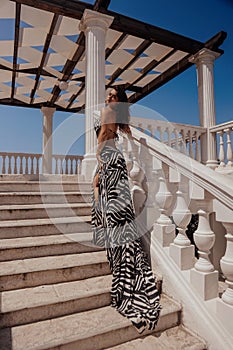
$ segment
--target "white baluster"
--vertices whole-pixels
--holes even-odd
[[[207,300],[218,297],[218,271],[215,271],[213,264],[209,260],[210,249],[214,246],[215,238],[215,233],[211,230],[209,222],[209,214],[211,210],[212,204],[211,200],[203,200],[201,201],[196,201],[196,203],[200,208],[198,211],[199,216],[199,220],[198,227],[194,234],[194,240],[196,245],[198,249],[199,258],[194,267],[191,271],[190,276],[190,281],[191,283],[204,300]]]
[[[176,128],[174,131],[175,137],[175,148],[178,152],[179,150],[179,132]]]
[[[181,131],[181,152],[185,154],[186,154],[186,132],[183,128]]]
[[[20,161],[19,174],[23,174],[23,156],[20,155]]]
[[[226,303],[233,306],[233,223],[223,223],[223,224],[226,229],[227,234],[225,236],[227,241],[226,246],[226,250],[225,254],[221,260],[220,261],[221,268],[223,273],[226,278],[226,282],[228,285],[228,287],[222,296],[222,300]]]
[[[29,174],[28,167],[28,156],[25,156],[25,174],[28,175]]]
[[[38,155],[36,155],[36,175],[40,174],[39,173],[39,160],[40,156]]]
[[[233,163],[232,162],[232,153],[231,136],[231,128],[226,128],[228,129],[224,130],[226,132],[227,138],[227,153],[226,151],[227,155],[227,167],[232,167]]]
[[[193,150],[193,146],[192,131],[190,130],[188,131],[189,141],[189,156],[192,158],[194,158]]]
[[[199,139],[200,135],[196,130],[195,135],[195,145],[196,149],[195,154],[195,158],[199,163],[201,160],[200,150],[199,143]]]
[[[2,157],[2,174],[6,174],[6,157],[4,154]]]
[[[191,217],[191,213],[187,206],[183,193],[180,189],[176,192],[177,196],[176,206],[173,212],[173,219],[176,225],[178,230],[178,234],[174,240],[174,241],[170,246],[170,255],[174,261],[179,267],[182,270],[184,270],[192,268],[194,264],[194,245],[191,245],[190,241],[187,236],[185,232],[188,224],[189,224]]]
[[[12,156],[8,156],[8,174],[12,174],[11,161]]]
[[[218,132],[220,140],[219,138],[219,158],[220,162],[219,167],[225,167],[224,157],[225,159],[224,150],[224,146],[223,135],[223,131],[219,131],[221,132]]]
[[[227,234],[225,235],[226,239],[226,250],[225,254],[220,261],[221,268],[223,273],[226,278],[225,282],[226,282],[228,286],[224,293],[222,294],[222,298],[217,300],[216,310],[218,318],[226,328],[232,335],[233,331],[233,321],[232,323],[233,317],[233,223],[227,223],[223,222],[223,224],[226,229]]]
[[[168,140],[168,146],[171,147],[171,136],[172,130],[171,129],[167,127],[166,129]]]
[[[163,247],[168,246],[169,246],[171,242],[173,242],[175,235],[175,226],[167,215],[166,210],[171,206],[172,202],[172,195],[170,191],[168,189],[165,178],[161,175],[159,178],[159,189],[155,196],[155,199],[159,206],[160,214],[160,216],[157,220],[153,227],[153,234],[157,239]]]
[[[31,164],[30,174],[34,174],[34,172],[32,171],[34,171],[33,167],[33,163],[34,159],[33,155],[30,156]]]
[[[14,155],[14,169],[13,173],[16,174],[17,174],[17,155]]]

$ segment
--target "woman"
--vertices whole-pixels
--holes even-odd
[[[107,106],[101,111],[101,121],[96,123],[95,128],[98,140],[97,155],[98,166],[93,181],[93,191],[94,189],[92,212],[93,240],[96,245],[106,248],[108,259],[113,277],[111,294],[112,304],[121,314],[129,318],[140,333],[147,328],[151,330],[154,329],[158,321],[161,307],[159,303],[159,294],[157,290],[154,277],[142,248],[140,240],[138,238],[137,226],[135,222],[135,216],[129,188],[126,164],[123,155],[116,147],[115,141],[118,137],[117,133],[118,129],[122,132],[131,137],[131,131],[129,125],[129,111],[126,94],[122,88],[116,86],[112,89],[107,98]]]

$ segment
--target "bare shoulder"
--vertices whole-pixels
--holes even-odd
[[[116,123],[116,112],[110,108],[108,107],[106,107],[101,110],[101,122],[102,126],[104,124],[109,124]]]

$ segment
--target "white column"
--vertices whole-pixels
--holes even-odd
[[[85,156],[82,162],[82,174],[86,180],[90,180],[96,163],[95,149],[96,145],[96,138],[93,127],[94,115],[94,111],[99,111],[101,107],[103,107],[105,100],[105,45],[106,31],[113,21],[113,17],[94,11],[87,9],[84,12],[80,25],[80,29],[84,31],[86,39],[86,77],[85,81],[86,87],[86,106],[85,115],[86,119],[85,124]]]
[[[42,173],[45,174],[51,174],[52,172],[52,141],[53,121],[53,115],[56,109],[57,108],[43,107],[42,106],[41,111],[43,115],[43,143],[42,148],[43,146],[42,153],[43,156],[42,161]]]
[[[200,125],[207,128],[207,134],[201,136],[201,144],[202,162],[214,169],[217,165],[216,142],[215,134],[210,132],[209,129],[211,126],[216,125],[215,109],[214,90],[214,60],[220,56],[220,54],[204,48],[200,51],[190,59],[190,62],[195,63],[197,68],[198,88],[198,98],[200,117]]]

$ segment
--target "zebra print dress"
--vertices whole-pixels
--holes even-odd
[[[153,330],[157,324],[161,308],[159,301],[159,294],[156,286],[156,282],[145,255],[142,249],[141,242],[138,238],[137,226],[135,222],[135,216],[129,187],[127,170],[125,160],[122,153],[117,149],[109,146],[105,146],[101,153],[103,164],[101,171],[97,168],[96,172],[100,171],[99,178],[99,198],[96,202],[93,194],[92,216],[93,238],[94,244],[106,248],[107,256],[112,274],[111,305],[123,315],[129,318],[140,334],[146,329]]]

